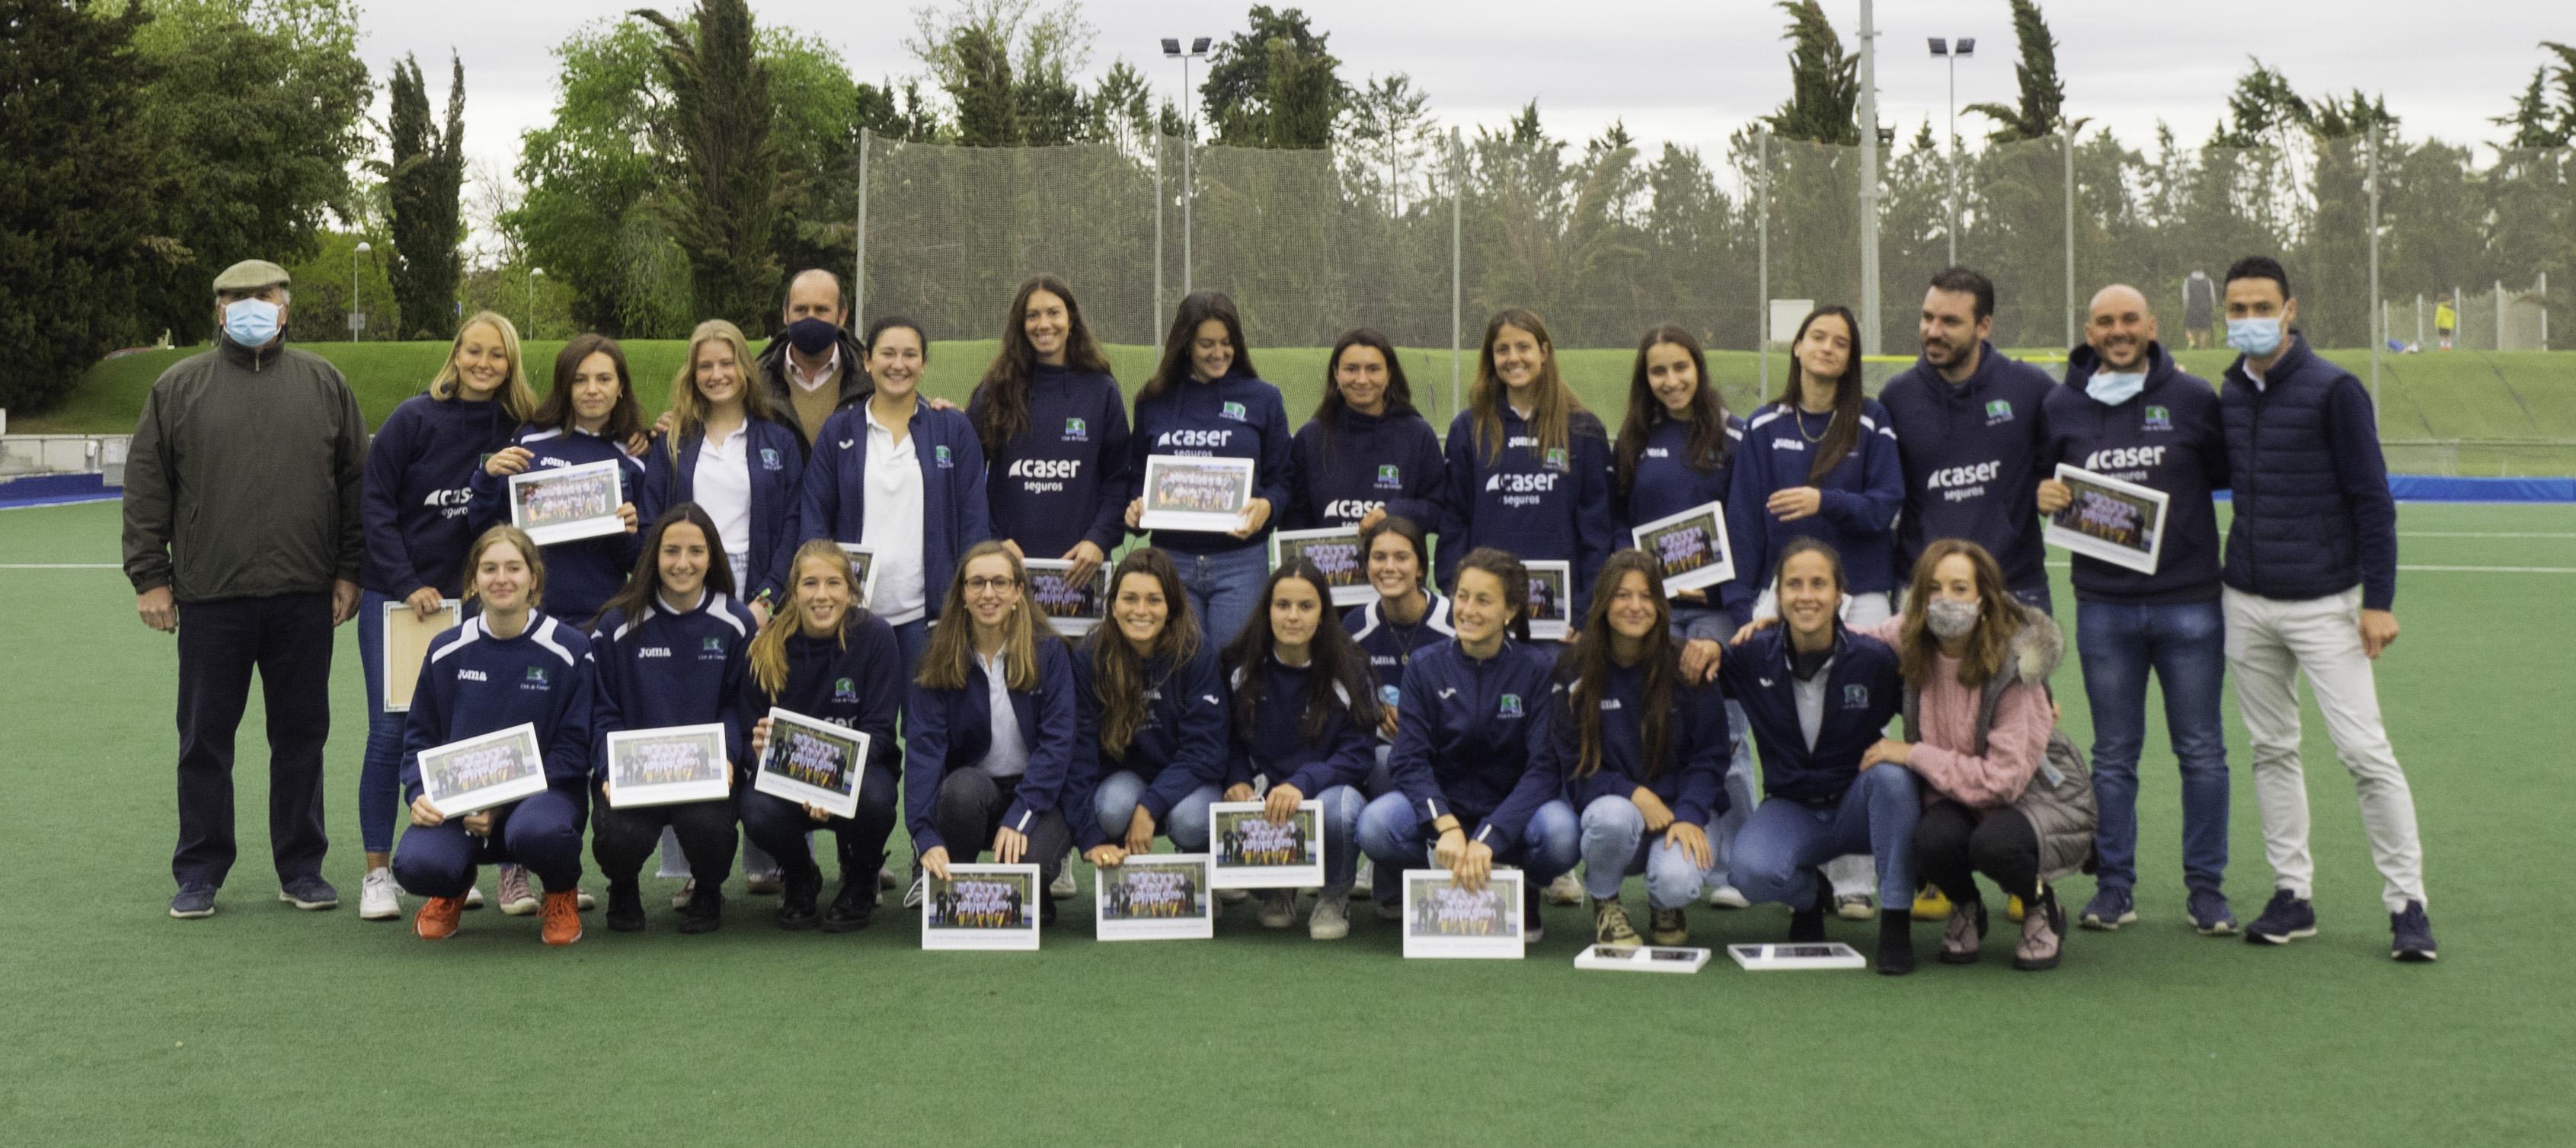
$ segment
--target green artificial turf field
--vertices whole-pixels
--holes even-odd
[[[2156,720],[2142,762],[2140,922],[2115,934],[2076,933],[2058,971],[2015,973],[2000,912],[1981,966],[1933,964],[1934,926],[1918,926],[1918,974],[1746,974],[1722,957],[1692,978],[1576,972],[1589,917],[1555,907],[1525,962],[1409,962],[1362,902],[1345,942],[1260,930],[1249,904],[1228,907],[1213,942],[1093,943],[1085,890],[1037,954],[921,953],[916,918],[888,901],[871,930],[846,937],[776,932],[770,899],[735,895],[721,933],[684,939],[665,905],[676,883],[647,880],[648,929],[543,947],[535,919],[471,912],[455,940],[423,944],[401,924],[360,922],[354,792],[364,725],[355,629],[340,632],[328,802],[339,910],[304,914],[277,902],[264,853],[264,772],[257,701],[243,727],[237,797],[245,852],[212,920],[169,920],[174,664],[171,639],[140,626],[117,561],[118,508],[109,503],[0,512],[0,585],[8,638],[0,666],[0,835],[11,863],[0,869],[0,1123],[11,1144],[649,1143],[654,1144],[1597,1144],[2566,1145],[2576,1117],[2564,1080],[2576,1063],[2568,937],[2567,647],[2576,640],[2576,507],[2403,506],[2402,639],[2380,667],[2387,722],[2416,787],[2442,961],[2395,965],[2351,788],[2311,707],[2308,742],[2322,936],[2281,950],[2195,936],[2182,922],[2175,773]],[[2269,892],[2241,729],[2230,718],[2235,787],[2230,895],[2248,920]],[[1695,944],[1780,938],[1786,913],[1692,912]],[[2055,683],[2078,744],[2090,734],[2073,658]],[[1834,935],[1868,951],[1876,926],[1835,924]],[[2093,892],[2080,877],[2062,890],[2073,908]]]

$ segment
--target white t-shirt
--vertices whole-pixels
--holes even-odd
[[[975,656],[987,677],[992,733],[990,749],[978,767],[995,778],[1017,777],[1025,773],[1029,755],[1023,732],[1020,728],[1007,686],[1006,650],[989,659],[978,652]],[[972,624],[959,620],[956,624]]]
[[[692,476],[694,500],[712,518],[739,590],[748,590],[747,573],[751,567],[749,451],[746,422],[721,438],[712,434],[705,435]]]
[[[907,433],[900,445],[869,409],[864,411],[868,436],[863,537],[859,541],[873,550],[877,584],[868,608],[891,625],[903,625],[926,616],[926,569],[922,553],[924,530],[924,488],[916,450],[917,436]]]

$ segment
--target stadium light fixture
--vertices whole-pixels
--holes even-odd
[[[1183,146],[1183,291],[1186,296],[1192,289],[1192,208],[1194,199],[1191,168],[1195,128],[1195,109],[1197,105],[1190,79],[1190,61],[1208,56],[1213,38],[1202,36],[1191,39],[1189,51],[1183,52],[1179,38],[1161,38],[1160,43],[1165,57],[1180,60],[1183,70],[1183,106],[1186,118]]]
[[[1943,37],[1929,37],[1930,55],[1948,60],[1949,81],[1948,144],[1948,230],[1949,263],[1954,266],[1958,263],[1957,238],[1959,226],[1957,183],[1958,156],[1956,126],[1956,63],[1961,59],[1973,56],[1976,40],[1972,37],[1958,38],[1954,45]]]

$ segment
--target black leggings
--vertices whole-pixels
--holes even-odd
[[[2039,893],[2040,841],[2031,823],[2018,811],[2006,808],[1980,814],[1953,800],[1941,799],[1924,811],[1914,833],[1915,872],[1958,904],[1979,899],[1972,873],[1983,873],[2009,895],[2033,901]]]
[[[659,844],[664,825],[674,829],[693,878],[706,887],[720,886],[731,871],[737,843],[735,802],[731,798],[674,805],[617,809],[600,800],[592,811],[593,857],[611,883],[634,881]]]

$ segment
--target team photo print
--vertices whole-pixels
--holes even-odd
[[[2055,479],[2067,486],[2073,498],[2066,506],[2045,520],[2045,542],[2146,574],[2154,574],[2159,563],[2170,496],[2162,491],[2061,463],[2056,467]]]
[[[1518,870],[1498,869],[1491,872],[1484,888],[1472,891],[1460,885],[1448,870],[1408,870],[1404,873],[1402,917],[1404,927],[1403,956],[1413,958],[1518,959],[1525,955],[1523,876]]]
[[[1637,526],[1631,533],[1636,547],[1657,560],[1667,594],[1713,586],[1733,578],[1735,570],[1725,524],[1724,506],[1719,503],[1710,503]]]
[[[1039,882],[1039,871],[1036,865],[951,864],[948,879],[925,874],[922,905],[922,947],[927,950],[1037,950],[1040,946],[1040,899],[1046,895]]]
[[[873,548],[860,544],[843,542],[838,545],[851,562],[854,575],[858,582],[854,600],[862,604],[872,601],[878,569]]]
[[[1265,802],[1216,802],[1209,805],[1215,882],[1217,888],[1300,888],[1321,886],[1323,879],[1322,801],[1312,799],[1302,802],[1290,817],[1275,823],[1264,816]]]
[[[788,800],[814,805],[840,817],[856,816],[858,788],[862,781],[871,735],[774,707],[769,714],[771,729],[754,781],[754,789]]]
[[[1254,488],[1255,464],[1253,459],[1211,456],[1151,455],[1147,460],[1144,481],[1143,506],[1139,522],[1140,529],[1229,532],[1240,528]]]
[[[1100,940],[1201,939],[1212,937],[1216,903],[1213,893],[1212,858],[1206,854],[1131,854],[1118,865],[1095,869],[1096,938]]]
[[[407,713],[431,642],[440,634],[461,624],[461,601],[447,597],[426,619],[421,618],[407,602],[388,600],[383,604],[379,620],[384,632],[379,673],[383,685],[380,705],[388,713]]]
[[[421,751],[418,764],[424,794],[442,815],[453,818],[526,798],[546,789],[543,754],[533,723],[526,723]]]
[[[512,522],[540,546],[625,532],[626,526],[616,509],[625,502],[620,464],[612,460],[571,466],[536,468],[509,476],[508,495]]]
[[[1274,570],[1301,559],[1311,562],[1325,575],[1335,607],[1361,606],[1376,599],[1376,592],[1367,580],[1365,557],[1356,528],[1322,528],[1318,529],[1274,531],[1271,536],[1271,565]]]
[[[1533,640],[1562,641],[1571,630],[1571,562],[1560,560],[1535,560],[1522,563],[1528,575],[1528,615],[1530,635]]]
[[[1096,563],[1090,577],[1078,583],[1070,577],[1073,562],[1059,559],[1030,559],[1023,563],[1029,582],[1029,594],[1039,611],[1058,633],[1071,637],[1086,635],[1106,618],[1110,593],[1111,564]]]
[[[608,759],[607,798],[613,808],[628,808],[722,799],[731,792],[723,724],[696,725],[610,732],[604,742]]]

